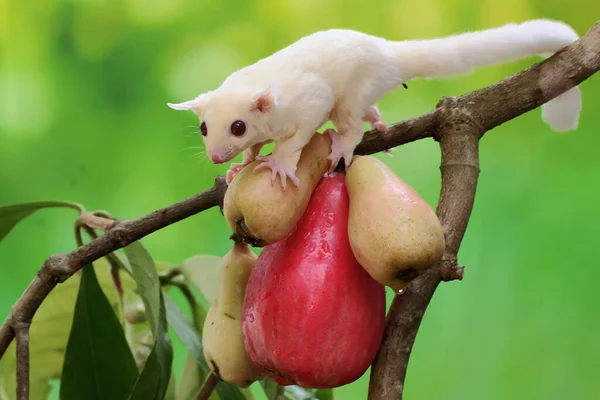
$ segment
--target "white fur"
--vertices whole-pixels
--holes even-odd
[[[258,148],[266,142],[275,141],[276,146],[271,156],[261,158],[263,167],[271,168],[274,178],[279,174],[285,187],[286,176],[298,185],[295,172],[300,153],[315,132],[330,119],[339,131],[332,135],[332,170],[343,157],[347,166],[356,146],[363,137],[363,121],[368,121],[375,127],[384,127],[374,104],[388,92],[413,78],[442,78],[467,74],[477,67],[499,64],[534,55],[551,54],[575,41],[579,36],[565,23],[545,20],[534,20],[518,24],[435,39],[395,42],[354,31],[337,29],[314,33],[262,60],[230,75],[217,90],[203,94],[188,102],[170,106],[176,109],[191,109],[205,122],[208,129],[205,144],[209,155],[218,154],[222,163],[245,151],[243,166],[255,159]],[[579,88],[573,88],[544,106],[542,115],[545,121],[557,131],[576,128],[581,105]],[[231,123],[237,120],[245,121],[247,132],[243,137],[235,137],[228,131]]]

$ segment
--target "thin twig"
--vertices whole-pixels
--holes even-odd
[[[159,277],[161,281],[161,284],[170,284],[174,278],[178,277],[182,275],[182,270],[178,267],[174,267],[162,273]]]
[[[214,390],[219,381],[219,379],[215,374],[209,373],[204,382],[195,400],[208,400],[210,396]]]
[[[198,310],[199,305],[194,295],[190,289],[185,283],[176,281],[171,281],[170,283],[179,289],[185,298],[189,305],[192,314],[192,318],[195,328],[201,331],[204,321],[200,320],[200,316]]]

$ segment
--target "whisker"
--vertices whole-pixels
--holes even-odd
[[[203,146],[193,146],[189,147],[186,148],[180,150],[182,151],[193,150],[201,149],[203,152],[206,152],[205,147]]]
[[[197,153],[193,156],[198,164],[203,167],[207,165],[208,163],[208,157],[206,157],[206,151],[202,151]]]
[[[183,128],[184,132],[184,135],[187,137],[191,137],[196,135],[199,134],[199,125],[188,125]]]

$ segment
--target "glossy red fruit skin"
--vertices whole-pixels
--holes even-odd
[[[332,388],[347,384],[359,378],[373,362],[382,338],[385,320],[385,288],[371,277],[355,259],[350,246],[347,232],[349,201],[344,175],[337,174],[322,179],[313,193],[307,209],[295,228],[286,238],[264,248],[253,269],[246,290],[243,313],[243,337],[246,350],[255,367],[278,383],[284,385],[294,384],[309,388]]]

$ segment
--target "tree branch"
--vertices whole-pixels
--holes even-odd
[[[433,137],[440,142],[442,153],[442,188],[437,213],[443,224],[446,237],[446,249],[443,261],[411,282],[406,293],[396,297],[389,312],[383,343],[372,369],[369,399],[401,398],[409,356],[423,315],[440,281],[462,278],[462,267],[457,265],[457,253],[471,213],[479,169],[478,162],[478,141],[486,131],[539,106],[578,84],[600,69],[600,24],[597,23],[584,37],[548,59],[514,76],[489,87],[455,98],[444,98],[435,110],[421,116],[391,126],[384,134],[368,131],[356,150],[356,154],[371,154],[424,138]],[[67,279],[84,266],[155,231],[214,206],[221,206],[227,186],[223,177],[218,177],[213,187],[199,194],[135,220],[109,223],[88,217],[87,221],[94,227],[107,230],[105,234],[67,254],[51,256],[44,264],[30,285],[12,308],[11,313],[0,329],[0,359],[18,332],[17,354],[20,399],[27,398],[28,384],[28,327],[38,307],[57,284]]]
[[[429,118],[439,123],[425,126],[440,143],[442,158],[441,166],[442,184],[437,214],[443,224],[446,241],[446,250],[442,261],[409,284],[406,292],[395,298],[388,313],[383,341],[371,371],[369,400],[402,399],[405,377],[412,348],[423,316],[439,282],[455,276],[462,277],[462,268],[457,265],[457,254],[469,220],[474,201],[479,169],[478,142],[487,131],[547,102],[582,82],[600,69],[600,22],[594,25],[586,35],[548,59],[496,84],[456,98],[443,98]]]
[[[29,354],[29,330],[30,324],[22,323],[15,326],[15,328],[17,339],[17,363],[18,367],[16,373],[17,387],[16,385],[17,395],[17,400],[29,400],[29,381],[30,373],[29,369],[30,365]]]
[[[127,221],[115,221],[109,228],[105,234],[78,248],[67,254],[54,255],[49,258],[38,272],[37,276],[12,308],[11,313],[0,329],[0,359],[15,336],[15,327],[22,323],[30,323],[36,311],[46,297],[57,284],[66,280],[83,267],[116,250],[132,243],[153,232],[212,207],[221,206],[227,186],[223,177],[218,176],[213,187],[180,202],[174,204],[135,220]]]

